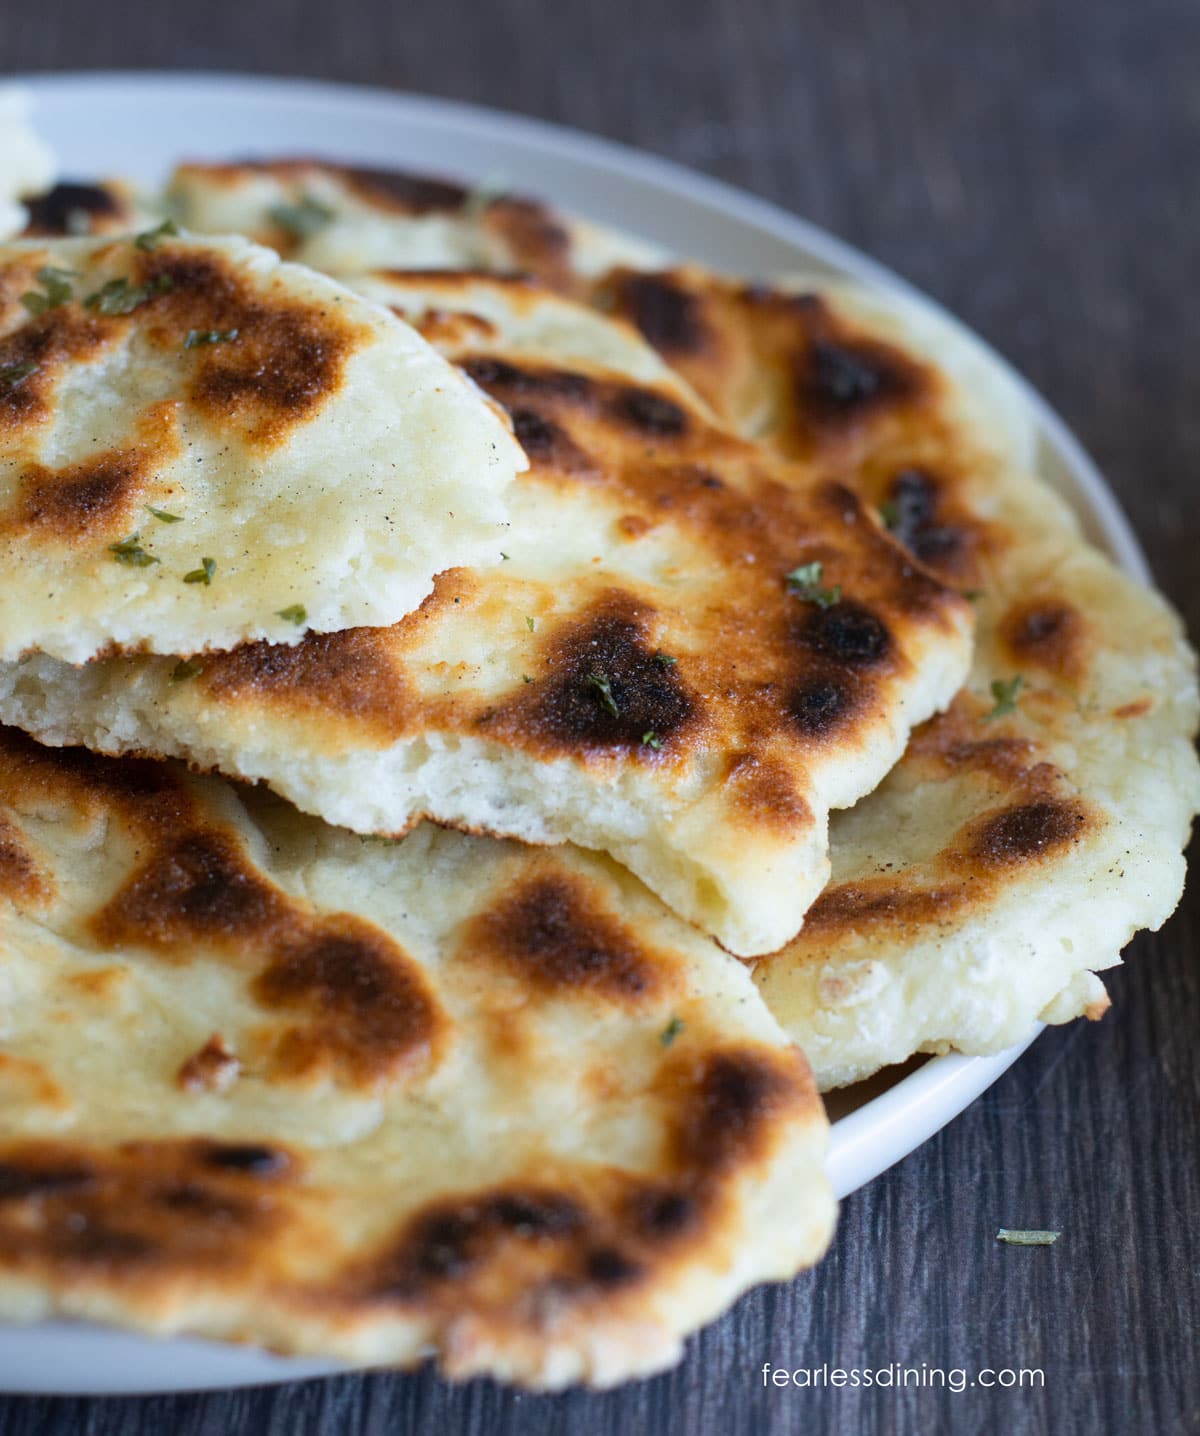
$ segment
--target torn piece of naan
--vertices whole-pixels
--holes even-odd
[[[411,1365],[430,1355],[453,1377],[486,1374],[532,1386],[611,1385],[677,1360],[682,1340],[756,1282],[788,1278],[823,1252],[835,1212],[823,1165],[828,1126],[804,1059],[769,1015],[744,968],[676,919],[615,863],[568,848],[538,850],[423,827],[399,845],[366,841],[303,816],[278,800],[158,764],[40,748],[13,730],[0,730],[0,1317],[24,1322],[62,1315],[164,1335],[181,1332],[370,1364]]]
[[[495,560],[506,512],[505,493],[524,457],[497,409],[405,323],[336,283],[238,238],[199,239],[158,230],[123,239],[33,239],[0,247],[0,654],[9,659],[35,649],[74,663],[113,649],[187,654],[256,637],[292,643],[303,633],[394,621],[418,606],[446,566]]]

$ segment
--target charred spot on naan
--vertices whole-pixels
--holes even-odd
[[[994,528],[962,502],[959,492],[961,485],[926,466],[895,467],[886,452],[879,462],[866,462],[860,472],[859,487],[875,503],[894,538],[944,581],[966,586],[978,581],[983,557],[992,553],[999,544]]]
[[[614,1168],[539,1173],[436,1198],[411,1216],[371,1260],[356,1262],[345,1274],[347,1300],[450,1313],[467,1307],[476,1319],[535,1332],[550,1328],[567,1310],[601,1302],[620,1306],[657,1277],[669,1280],[671,1269],[721,1230],[732,1185],[771,1160],[782,1123],[814,1109],[819,1101],[804,1059],[795,1052],[717,1045],[696,1058],[667,1056],[655,1080],[666,1149],[663,1170],[653,1175]]]
[[[138,219],[130,196],[123,186],[110,183],[92,183],[66,180],[60,182],[44,193],[22,200],[27,213],[27,222],[22,237],[69,237],[93,234],[117,233],[131,229]]]
[[[31,318],[21,313],[26,322],[0,335],[0,372],[18,377],[0,378],[0,436],[6,440],[19,439],[24,431],[49,422],[52,412],[52,399],[59,382],[73,366],[94,361],[118,342],[124,327],[119,320],[94,316],[74,305],[60,305]],[[35,286],[34,268],[17,261],[6,264],[0,272],[0,313],[4,313],[20,293]]]
[[[217,948],[229,954],[257,959],[264,946],[272,945],[296,918],[286,895],[259,875],[236,840],[217,831],[200,828],[168,840],[129,878],[117,894],[90,920],[90,931],[100,946],[145,948],[174,960],[190,960],[202,949]]]
[[[598,282],[595,297],[601,308],[629,319],[652,347],[672,361],[699,355],[721,341],[709,324],[701,296],[680,282],[671,272],[647,273],[618,268]]]
[[[1009,869],[1041,860],[1057,850],[1075,843],[1090,826],[1088,809],[1082,802],[1059,798],[1044,797],[1035,801],[1023,802],[982,818],[970,830],[959,861],[974,869],[996,870]]]
[[[176,834],[160,833],[155,850],[87,924],[92,939],[106,950],[146,950],[167,961],[186,963],[214,953],[253,972],[248,989],[260,1008],[272,1016],[265,1037],[273,1079],[302,1081],[328,1073],[343,1084],[370,1088],[406,1077],[431,1061],[442,1039],[446,1022],[422,975],[398,943],[378,928],[347,914],[319,914],[263,877],[235,837],[216,828],[196,827]]]
[[[170,501],[172,490],[155,482],[159,471],[181,452],[175,403],[169,401],[149,406],[135,421],[130,444],[107,450],[79,462],[56,470],[39,464],[28,466],[20,475],[15,505],[7,514],[0,514],[0,530],[35,531],[41,539],[77,546],[99,547],[106,539],[119,539],[137,527],[138,514],[151,494],[159,504]]]
[[[653,617],[619,589],[600,595],[589,610],[555,628],[538,647],[540,673],[486,721],[486,732],[541,750],[588,754],[646,750],[645,734],[653,732],[663,750],[703,726],[702,710],[673,665],[663,664],[652,640]]]
[[[28,840],[11,818],[0,813],[0,897],[19,906],[45,907],[52,899],[55,892],[53,877],[32,850]]]
[[[300,1159],[284,1147],[229,1147],[200,1138],[94,1147],[83,1141],[32,1141],[0,1145],[0,1260],[7,1271],[42,1270],[48,1261],[80,1282],[115,1278],[131,1287],[164,1271],[205,1277],[257,1259],[293,1220],[284,1196],[302,1172]],[[258,1154],[254,1162],[243,1160],[251,1152]]]
[[[405,698],[405,681],[392,656],[402,633],[416,626],[411,616],[394,630],[348,629],[329,634],[306,633],[297,645],[253,643],[207,657],[199,681],[216,700],[234,705],[281,704],[304,713],[352,720],[358,728],[376,731],[381,745],[407,731],[413,715],[413,704]],[[436,592],[425,607],[437,604]],[[444,587],[447,580],[442,575],[438,582]]]
[[[742,822],[759,830],[768,829],[783,833],[794,833],[814,824],[814,814],[798,789],[796,776],[787,765],[773,758],[746,753],[735,753],[729,758],[724,789]]]
[[[584,992],[614,1003],[636,1006],[658,1000],[671,984],[672,968],[665,957],[650,951],[622,919],[608,909],[582,877],[547,863],[513,888],[506,882],[493,901],[470,920],[460,942],[461,961],[471,965],[495,965],[546,996],[561,996]]]
[[[232,264],[222,256],[193,249],[174,249],[167,243],[148,253],[138,253],[134,266],[136,282],[149,287],[154,294],[145,306],[150,336],[164,348],[179,349],[193,331],[234,335],[229,342],[202,346],[194,351],[194,371],[189,394],[192,405],[218,427],[232,427],[255,448],[270,449],[280,445],[295,428],[313,419],[342,388],[346,367],[352,355],[370,339],[367,331],[342,316],[333,304],[319,304],[287,295],[255,292]]]
[[[285,1016],[295,1013],[304,1019],[283,1032],[274,1046],[274,1067],[287,1075],[303,1077],[328,1071],[351,1084],[369,1087],[413,1074],[431,1063],[445,1035],[447,1023],[420,970],[394,940],[370,924],[346,914],[318,920],[278,944],[270,963],[252,984],[252,993],[261,1005]]]
[[[1035,668],[1069,683],[1078,681],[1086,667],[1087,623],[1081,612],[1066,599],[1035,596],[1018,602],[1007,610],[999,624],[1000,642],[1017,670]]]
[[[18,813],[28,808],[71,814],[77,819],[115,813],[138,834],[176,836],[195,822],[196,806],[176,771],[164,765],[134,758],[111,759],[81,748],[50,748],[37,743],[15,728],[0,725],[0,783],[6,803]]]

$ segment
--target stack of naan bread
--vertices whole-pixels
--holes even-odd
[[[819,1094],[922,1052],[997,1052],[1044,1022],[1099,1015],[1108,1003],[1099,977],[1136,930],[1160,926],[1179,898],[1189,823],[1200,802],[1194,661],[1168,605],[1114,569],[1038,475],[1035,436],[1021,396],[973,340],[913,302],[838,283],[728,279],[511,196],[474,193],[442,181],[300,160],[180,167],[160,197],[117,183],[52,182],[49,158],[9,102],[0,106],[0,196],[14,234],[0,251],[0,1000],[0,1313],[20,1321],[60,1314],[388,1364],[434,1355],[449,1374],[490,1373],[530,1385],[610,1384],[674,1361],[682,1339],[756,1281],[787,1278],[822,1254],[833,1223]]]

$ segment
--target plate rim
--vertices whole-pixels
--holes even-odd
[[[1008,377],[1029,407],[1044,443],[1070,477],[1113,559],[1134,577],[1153,585],[1151,570],[1126,514],[1082,444],[1050,404],[992,344],[903,277],[841,238],[769,200],[657,154],[561,124],[484,105],[411,91],[286,75],[258,75],[249,71],[141,69],[43,72],[0,76],[31,95],[35,113],[40,97],[76,98],[91,92],[172,90],[176,99],[185,87],[193,99],[234,91],[236,101],[270,108],[284,102],[308,107],[384,109],[404,125],[486,133],[624,181],[634,181],[757,230],[852,277],[912,299],[971,338]],[[204,1390],[293,1381],[354,1370],[339,1363],[292,1358],[185,1337],[165,1338],[72,1322],[52,1321],[25,1327],[0,1325],[0,1392],[15,1394],[136,1394]],[[991,1056],[938,1055],[833,1125],[827,1166],[839,1201],[913,1151],[964,1110],[1022,1054],[1042,1030],[1039,1024],[1017,1045]],[[34,1343],[89,1352],[85,1364],[95,1370],[104,1367],[104,1381],[32,1385],[25,1373]],[[144,1358],[174,1348],[175,1365],[192,1363],[198,1373],[191,1379],[166,1376],[161,1381],[139,1361],[135,1377],[114,1381],[108,1365],[132,1361],[135,1347]]]

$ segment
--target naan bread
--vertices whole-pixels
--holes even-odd
[[[301,158],[219,164],[184,164],[177,168],[166,193],[168,202],[186,227],[201,232],[246,234],[292,259],[336,275],[352,275],[380,269],[472,269],[529,274],[568,294],[581,286],[581,276],[597,275],[616,265],[658,265],[665,261],[662,252],[644,241],[557,212],[541,202],[485,184],[473,190],[438,178]]]
[[[654,356],[607,367],[638,341],[622,327],[602,343],[581,316],[578,339],[557,339],[567,302],[503,280],[418,274],[375,279],[369,290],[421,323],[509,412],[533,467],[512,489],[512,525],[497,569],[444,573],[421,610],[394,627],[309,637],[292,649],[261,644],[211,658],[182,682],[174,660],[116,659],[77,669],[34,655],[0,673],[0,715],[49,742],[184,756],[194,764],[266,782],[304,809],[361,832],[400,833],[420,817],[540,843],[573,841],[615,855],[673,908],[744,956],[774,950],[794,934],[827,877],[826,815],[874,788],[902,751],[909,729],[951,700],[969,664],[970,605],[915,566],[843,485],[766,457],[759,449],[715,428],[677,380],[654,381]],[[448,316],[463,308],[490,316],[456,324]]]
[[[26,212],[21,202],[25,196],[41,191],[51,184],[55,178],[56,164],[52,151],[36,134],[29,124],[27,96],[20,89],[0,86],[0,240],[20,231],[26,220]]]
[[[877,791],[834,820],[831,833],[833,877],[796,940],[757,966],[756,979],[771,1008],[808,1054],[823,1088],[851,1082],[917,1052],[995,1052],[1021,1039],[1034,1023],[1100,1015],[1109,1003],[1096,971],[1114,965],[1134,931],[1161,926],[1179,901],[1191,818],[1200,806],[1200,773],[1193,745],[1198,719],[1195,661],[1176,617],[1160,598],[1127,579],[1084,540],[1073,517],[1045,485],[1022,475],[1032,444],[1019,394],[976,342],[923,306],[845,286],[749,287],[690,268],[659,275],[615,274],[598,288],[607,309],[628,316],[726,419],[789,455],[839,475],[886,514],[896,535],[945,579],[976,592],[977,644],[972,679],[949,711],[917,732],[903,760]],[[925,375],[933,359],[957,384],[957,397],[941,399]],[[974,455],[963,450],[963,433],[977,436]],[[826,394],[815,398],[814,383],[824,374]]]
[[[150,239],[27,241],[0,248],[0,655],[9,659],[34,648],[75,663],[112,648],[188,653],[256,637],[292,643],[305,631],[393,621],[418,606],[443,567],[494,560],[505,516],[504,492],[524,457],[495,409],[407,325],[334,283],[241,240],[163,237]]]
[[[118,179],[101,181],[62,180],[44,191],[27,196],[25,200],[25,225],[21,238],[72,237],[127,234],[142,231],[161,224],[165,217],[133,185]]]
[[[399,845],[365,842],[252,793],[253,817],[231,787],[171,767],[42,748],[0,729],[0,1316],[26,1322],[60,1314],[165,1334],[182,1331],[365,1363],[412,1364],[430,1354],[454,1377],[486,1373],[533,1386],[608,1385],[675,1361],[682,1339],[757,1281],[787,1278],[823,1251],[834,1206],[821,1169],[828,1128],[805,1061],[768,1015],[745,970],[670,915],[614,863],[567,848],[547,852],[423,828]]]

